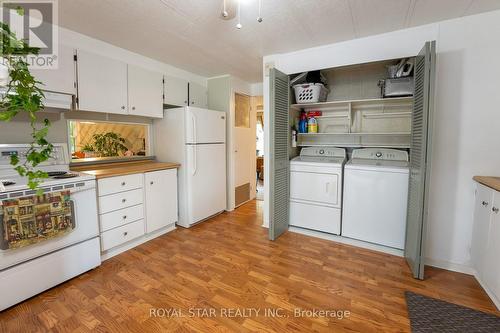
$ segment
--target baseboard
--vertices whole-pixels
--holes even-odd
[[[431,266],[447,270],[466,274],[470,275],[474,275],[475,272],[473,268],[467,265],[459,264],[458,264],[451,262],[429,258],[425,258],[425,265]]]
[[[479,275],[477,271],[475,269],[471,269],[473,270],[473,274],[476,279],[487,294],[494,304],[499,312],[500,310],[500,299],[498,299],[495,295],[486,285],[482,280]]]
[[[101,253],[101,260],[104,261],[109,259],[115,256],[138,246],[149,241],[172,231],[176,229],[175,222],[163,228],[138,238],[114,248],[107,251]]]
[[[336,242],[340,243],[354,246],[366,249],[385,253],[401,257],[405,256],[403,250],[401,250],[384,246],[366,242],[348,238],[346,237],[330,234],[312,230],[304,229],[296,227],[289,227],[289,231],[302,234],[319,238]]]
[[[186,224],[180,221],[176,222],[176,225],[185,228],[189,228],[206,221],[215,217],[223,213],[228,210],[223,210],[210,216],[194,223],[192,224]]]

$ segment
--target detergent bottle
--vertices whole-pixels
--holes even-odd
[[[318,124],[316,118],[312,116],[312,117],[309,118],[307,125],[307,132],[310,133],[317,133],[318,131]]]
[[[304,111],[302,111],[300,116],[298,132],[301,133],[307,133],[307,129],[308,123],[307,119],[306,114]]]

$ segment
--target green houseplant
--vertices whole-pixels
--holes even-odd
[[[120,151],[121,152],[129,150],[124,144],[126,140],[116,133],[112,132],[108,132],[104,134],[93,134],[94,143],[92,146],[97,154],[102,157],[108,157],[119,156]]]
[[[5,91],[0,98],[0,121],[7,122],[11,120],[21,112],[25,112],[29,115],[30,123],[30,132],[32,140],[25,161],[21,162],[18,156],[11,156],[11,164],[21,177],[28,177],[28,186],[32,189],[36,189],[39,185],[43,178],[49,177],[46,173],[36,169],[39,164],[49,159],[53,149],[53,145],[47,141],[47,137],[50,123],[46,118],[41,125],[37,123],[37,113],[44,108],[43,101],[44,95],[40,87],[41,82],[37,81],[30,72],[26,56],[38,54],[39,49],[30,47],[25,41],[18,39],[6,23],[1,23],[1,34],[0,57],[2,61],[0,65],[6,67],[8,74],[6,79],[8,82],[5,87]]]

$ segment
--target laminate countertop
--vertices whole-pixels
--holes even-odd
[[[170,169],[179,168],[181,164],[173,163],[150,161],[135,161],[133,162],[124,162],[104,164],[77,166],[72,166],[70,170],[93,175],[98,179],[126,175],[148,172]]]
[[[500,177],[488,176],[474,176],[473,179],[474,180],[479,183],[491,188],[497,191],[500,191]]]

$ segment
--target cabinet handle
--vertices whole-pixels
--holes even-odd
[[[122,198],[122,203],[125,203],[126,201],[125,197],[123,200]]]
[[[126,236],[128,235],[128,232],[124,232],[123,235]]]
[[[125,106],[122,106],[121,109],[124,110],[125,110]]]
[[[500,210],[499,208],[495,207],[493,207],[492,210],[494,213],[498,214]]]
[[[135,110],[136,109],[134,105],[132,108],[132,110]]]
[[[486,207],[486,205],[487,207],[489,203],[485,201],[482,201],[482,205]]]
[[[155,183],[152,181],[151,180],[150,185],[153,185]]]
[[[185,99],[184,104],[188,104],[187,99],[186,101]]]
[[[127,217],[126,215],[124,216],[123,217],[124,220],[128,218]]]
[[[125,186],[126,184],[126,182],[122,182],[121,185],[121,186]]]

